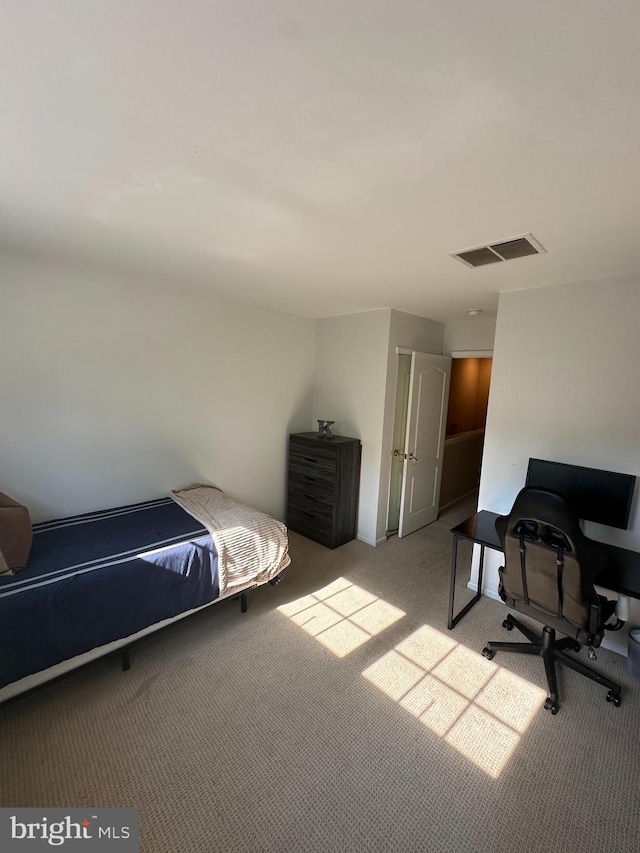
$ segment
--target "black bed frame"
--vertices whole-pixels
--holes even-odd
[[[99,660],[101,658],[95,658],[83,664],[5,700],[1,704],[6,705],[14,702],[34,692],[61,680]],[[152,634],[148,634],[102,657],[107,657],[119,655],[121,663],[121,670],[126,673],[131,667],[131,649],[138,643]],[[255,584],[232,598],[240,601],[242,613],[246,613],[248,608],[248,594],[261,585]],[[286,573],[285,568],[278,575],[267,582],[273,586],[280,584]],[[161,631],[177,623],[173,622],[157,630]],[[209,603],[214,604],[217,599]]]

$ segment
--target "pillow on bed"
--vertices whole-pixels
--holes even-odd
[[[5,494],[0,492],[0,574],[17,572],[26,567],[32,544],[32,527],[28,509]]]

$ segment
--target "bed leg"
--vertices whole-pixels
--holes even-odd
[[[248,598],[246,593],[242,593],[240,597],[241,597],[241,612],[246,614],[247,610],[247,604]]]
[[[130,646],[126,646],[121,649],[121,661],[122,671],[124,672],[130,670]]]

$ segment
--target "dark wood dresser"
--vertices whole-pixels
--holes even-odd
[[[333,549],[355,538],[359,488],[361,447],[360,439],[338,436],[328,439],[311,432],[290,435],[289,444],[288,494],[287,525],[290,529]]]

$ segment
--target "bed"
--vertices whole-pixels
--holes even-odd
[[[211,486],[194,484],[163,498],[33,525],[33,541],[27,567],[15,575],[0,575],[0,701],[4,701],[84,663],[119,649],[124,650],[123,667],[128,668],[128,649],[135,640],[228,596],[240,596],[245,611],[247,591],[267,582],[279,582],[289,562],[286,528],[275,519],[237,502]]]

